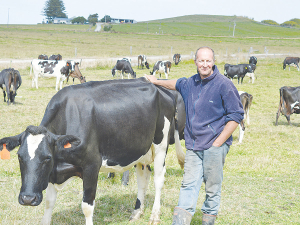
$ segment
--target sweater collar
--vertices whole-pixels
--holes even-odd
[[[213,79],[214,79],[214,78],[219,72],[219,71],[216,65],[214,65],[213,68],[213,75],[212,73],[209,77],[202,79],[204,80],[202,80],[198,71],[197,75],[195,77],[195,82],[200,82],[201,80],[207,82],[208,82]]]

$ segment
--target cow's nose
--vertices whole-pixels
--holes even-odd
[[[22,205],[28,205],[33,206],[37,205],[38,201],[38,199],[36,195],[20,195],[19,202]]]

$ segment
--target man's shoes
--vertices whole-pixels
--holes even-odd
[[[202,221],[202,225],[214,225],[215,219],[216,219],[216,215],[203,214]]]
[[[178,207],[175,207],[173,215],[173,221],[172,225],[190,225],[192,217],[192,215],[187,211]]]

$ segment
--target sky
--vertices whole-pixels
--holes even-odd
[[[98,13],[99,19],[103,18],[105,14],[114,18],[133,19],[139,22],[188,15],[200,14],[209,15],[244,16],[259,21],[271,19],[280,24],[294,18],[300,18],[300,0],[226,0],[228,1],[220,0],[107,0],[103,1],[97,0],[62,0],[64,4],[68,18],[82,16],[87,19],[90,14]],[[42,13],[45,6],[46,0],[0,0],[0,24],[35,24],[43,22],[45,18]]]

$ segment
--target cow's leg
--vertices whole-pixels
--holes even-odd
[[[143,213],[144,209],[144,200],[150,179],[151,171],[149,166],[146,167],[140,163],[139,162],[136,166],[137,183],[138,187],[138,193],[134,211],[133,212],[130,218],[131,223],[132,222],[135,221],[139,219]]]
[[[280,100],[278,110],[276,115],[276,119],[275,126],[279,125],[278,124],[278,119],[280,115],[281,103],[281,102]]]
[[[250,125],[250,121],[249,112],[249,107],[246,111],[246,120],[248,125]]]
[[[6,102],[6,93],[7,92],[3,91],[4,98],[4,102]]]
[[[8,85],[6,85],[7,101],[7,105],[11,104],[10,103],[10,89]]]
[[[93,165],[89,167],[84,169],[83,174],[83,193],[82,210],[85,216],[86,221],[86,225],[93,225],[93,215],[95,204],[95,199],[97,187],[98,175],[99,170],[101,165]]]
[[[168,79],[168,73],[165,73],[166,79]]]
[[[64,75],[61,75],[60,80],[59,78],[60,82],[60,91],[62,88],[63,83],[66,78]]]
[[[51,221],[52,213],[56,200],[57,196],[57,191],[52,183],[49,183],[47,188],[46,191],[46,197],[45,210],[44,215],[42,220],[42,224],[45,225],[50,225]]]
[[[242,143],[243,138],[245,130],[245,128],[243,128],[244,125],[239,124],[239,143]],[[244,121],[240,122],[243,123],[243,122]]]
[[[285,116],[287,120],[289,125],[291,125],[290,120],[290,115],[285,115]]]

